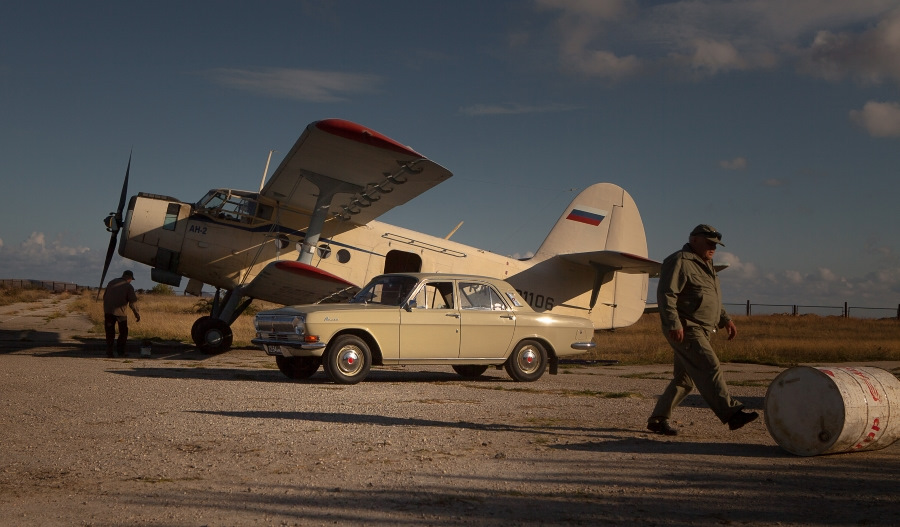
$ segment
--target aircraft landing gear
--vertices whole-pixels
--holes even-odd
[[[229,325],[225,322],[219,319],[209,316],[205,316],[198,319],[192,327],[191,332],[192,339],[199,349],[205,354],[217,354],[227,351],[231,346],[233,342],[233,334]]]
[[[217,289],[210,311],[210,315],[200,317],[196,320],[191,329],[191,338],[198,348],[205,354],[218,354],[229,350],[233,342],[233,333],[230,326],[238,317],[252,303],[252,298],[242,298],[243,286],[231,291],[227,291],[223,300],[220,296],[221,291]]]

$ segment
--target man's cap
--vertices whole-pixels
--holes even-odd
[[[701,236],[715,243],[724,247],[724,243],[721,242],[722,234],[710,225],[700,224],[693,229],[690,236]]]
[[[134,275],[132,271],[131,270],[127,270],[123,272],[122,278],[127,278],[134,279]]]

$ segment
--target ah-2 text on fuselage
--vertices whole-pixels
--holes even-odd
[[[231,325],[254,298],[287,305],[344,300],[376,275],[394,272],[437,272],[484,275],[505,279],[514,286],[534,309],[588,317],[597,330],[633,325],[645,309],[648,275],[658,271],[659,263],[647,258],[646,238],[638,209],[627,191],[611,183],[597,183],[580,192],[564,211],[532,258],[520,260],[377,221],[379,216],[451,177],[449,171],[413,150],[381,134],[349,121],[330,119],[310,123],[260,192],[213,188],[197,204],[143,192],[131,197],[125,210],[129,163],[118,209],[105,219],[111,238],[101,285],[116,245],[121,256],[150,266],[153,281],[178,287],[186,276],[185,292],[198,296],[205,283],[217,289],[210,314],[199,318],[190,330],[193,341],[207,353],[226,351],[232,344]]]

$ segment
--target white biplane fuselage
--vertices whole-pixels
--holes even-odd
[[[193,340],[208,353],[222,351],[231,345],[230,325],[253,297],[285,305],[341,300],[353,294],[375,275],[392,272],[433,272],[484,275],[505,279],[515,287],[535,310],[589,317],[597,330],[632,325],[645,310],[648,275],[657,272],[659,264],[647,258],[646,240],[639,212],[629,193],[614,184],[598,183],[584,190],[571,202],[532,259],[519,260],[377,221],[376,217],[452,176],[448,171],[417,153],[381,135],[347,121],[329,120],[311,123],[260,193],[216,188],[195,204],[165,196],[140,193],[131,198],[121,229],[120,256],[149,265],[152,280],[178,287],[187,276],[186,293],[199,294],[204,283],[226,292],[225,299],[216,298],[210,315],[199,319],[192,330]]]

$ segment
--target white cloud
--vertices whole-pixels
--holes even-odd
[[[830,80],[839,80],[849,76],[863,82],[878,83],[889,79],[900,83],[900,62],[897,58],[900,54],[900,7],[887,15],[874,27],[859,33],[854,33],[849,31],[835,32],[825,29],[819,30],[808,49],[802,50],[800,66],[802,71]]]
[[[851,120],[865,129],[872,137],[900,137],[900,103],[894,102],[885,102],[867,101],[861,110],[852,110],[849,115]]]
[[[730,160],[726,160],[720,161],[719,166],[724,169],[729,170],[745,170],[748,166],[748,162],[746,158],[742,157],[737,157]]]
[[[741,261],[735,254],[721,252],[717,257],[717,262],[730,263],[729,267],[720,273],[724,300],[731,303],[742,303],[748,300],[759,307],[753,310],[758,313],[777,311],[779,306],[805,306],[800,312],[816,312],[811,306],[829,306],[832,314],[838,314],[846,301],[852,307],[884,308],[866,313],[857,311],[853,316],[894,316],[900,293],[900,266],[894,263],[860,276],[844,276],[827,267],[818,267],[811,271],[788,270],[778,271],[762,271],[753,263]],[[819,311],[828,313],[827,309]]]
[[[93,280],[98,282],[102,268],[104,255],[93,254],[89,248],[65,243],[60,235],[49,242],[43,232],[33,232],[26,240],[17,245],[0,244],[0,267],[4,276],[0,278],[45,280],[71,282],[83,285],[92,285]]]
[[[513,115],[520,114],[551,113],[577,110],[578,106],[559,104],[535,105],[526,105],[511,103],[503,103],[499,104],[478,104],[460,108],[460,112],[467,115]]]
[[[556,14],[554,24],[561,66],[565,69],[604,80],[621,80],[661,66],[680,75],[696,79],[737,70],[770,69],[784,63],[795,63],[800,72],[824,78],[838,80],[848,76],[871,82],[892,79],[900,84],[900,10],[896,0],[791,0],[750,0],[738,2],[692,0],[658,3],[639,3],[632,1],[536,0],[537,10]]]
[[[380,77],[375,75],[282,68],[270,68],[254,70],[219,68],[206,71],[206,75],[216,82],[231,87],[272,97],[294,99],[311,102],[335,102],[345,100],[346,94],[369,92],[374,91],[381,81]]]

